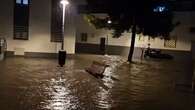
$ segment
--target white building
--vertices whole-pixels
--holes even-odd
[[[31,0],[31,3],[27,4],[29,5],[29,33],[28,40],[24,40],[14,39],[14,7],[15,3],[20,0],[1,0],[0,3],[0,35],[1,37],[5,37],[7,41],[7,50],[9,54],[20,55],[34,55],[38,54],[40,55],[44,55],[44,53],[49,53],[53,55],[52,53],[57,53],[61,46],[61,43],[51,42],[51,12],[52,0]],[[64,46],[68,53],[73,54],[75,53],[75,48],[76,30],[75,21],[76,11],[75,6],[76,8],[76,4],[71,4],[71,5],[67,10],[66,25],[65,36],[66,36],[64,41],[65,41]]]
[[[29,4],[29,18],[28,35],[28,39],[24,40],[14,39],[14,17],[15,3],[20,0],[0,0],[0,36],[5,37],[7,41],[7,46],[8,46],[7,50],[10,55],[16,55],[39,56],[55,56],[62,44],[58,42],[51,42],[51,29],[52,23],[51,25],[52,11],[52,0],[32,0]],[[79,0],[72,0],[71,4],[66,10],[66,21],[64,41],[64,47],[66,51],[70,54],[81,53],[99,53],[100,38],[104,37],[106,40],[108,35],[108,39],[107,43],[109,44],[107,51],[111,54],[118,54],[127,55],[129,49],[131,37],[131,33],[124,33],[122,37],[118,38],[112,38],[111,32],[103,29],[99,30],[96,29],[87,22],[84,18],[83,14],[79,14],[77,6],[79,4],[84,4]],[[175,21],[179,21],[182,23],[177,27],[175,28],[171,35],[174,39],[170,41],[165,41],[159,38],[149,40],[148,36],[137,35],[136,40],[136,44],[135,44],[137,48],[142,47],[146,47],[149,42],[152,48],[164,49],[166,50],[181,51],[185,52],[190,53],[192,45],[192,41],[195,42],[195,38],[194,36],[195,32],[189,32],[194,30],[195,24],[194,18],[195,20],[195,12],[191,11],[187,12],[175,12]],[[23,1],[29,1],[27,0],[21,0]]]

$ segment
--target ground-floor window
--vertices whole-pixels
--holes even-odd
[[[87,42],[88,36],[88,34],[86,33],[81,33],[80,37],[81,35],[81,42]]]
[[[174,35],[174,37],[172,37],[168,40],[164,40],[164,47],[169,48],[176,48],[176,45],[177,39]]]
[[[13,26],[14,30],[14,39],[19,40],[28,40],[29,38],[28,39],[29,35],[29,1],[27,0],[22,0],[24,1],[18,0],[15,1],[14,10],[14,28]]]

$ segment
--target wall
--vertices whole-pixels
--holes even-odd
[[[53,53],[57,53],[61,46],[61,43],[54,43],[50,42],[50,37],[51,7],[51,0],[32,0],[32,4],[30,8],[30,19],[29,40],[13,40],[13,23],[14,5],[13,0],[0,0],[0,36],[6,37],[8,44],[8,51],[16,51],[15,54],[22,54],[22,51],[26,52],[30,52]],[[79,35],[84,32],[89,33],[88,42],[86,43],[94,44],[99,44],[100,40],[100,37],[104,37],[109,36],[108,44],[113,47],[129,47],[131,38],[130,40],[131,33],[124,33],[123,36],[117,39],[111,37],[112,35],[110,31],[106,30],[96,30],[91,24],[91,26],[84,20],[82,15],[77,15],[74,3],[67,11],[66,21],[65,34],[65,49],[71,54],[75,53],[75,36],[77,36],[76,43],[85,43],[80,41]],[[195,25],[194,18],[195,20],[195,12],[176,12],[175,15],[175,20],[181,21],[181,25],[176,28],[171,34],[178,36],[177,43],[177,48],[164,48],[164,41],[160,39],[155,39],[155,41],[151,42],[151,47],[154,48],[167,49],[174,50],[191,51],[191,39],[195,39],[194,34],[188,33],[189,27]],[[147,37],[145,37],[144,41],[138,41],[139,36],[136,39],[136,47],[141,47],[146,46],[148,42]],[[81,2],[82,4],[85,2]]]
[[[137,35],[136,40],[135,46],[138,47],[147,47],[147,45],[150,41],[151,45],[151,47],[154,48],[170,50],[189,51],[191,50],[191,40],[193,36],[193,35],[189,33],[189,28],[195,24],[193,20],[194,18],[195,20],[195,13],[193,12],[175,12],[174,21],[180,21],[181,23],[178,27],[177,26],[171,34],[171,36],[177,36],[176,48],[168,48],[164,47],[164,40],[159,38],[155,38],[155,39],[149,41],[148,38],[148,36],[144,36],[144,38],[140,40],[139,41],[139,36],[141,35]],[[130,45],[131,37],[131,33],[126,33],[128,32],[123,33],[122,37],[118,38],[112,38],[112,31],[110,31],[103,29],[96,30],[94,26],[89,24],[84,18],[83,15],[81,15],[77,17],[77,25],[78,23],[77,30],[77,43],[84,43],[95,44],[99,44],[100,40],[100,37],[109,37],[108,42],[109,45],[112,46],[120,46],[129,47]],[[82,42],[80,37],[80,33],[88,33],[89,37],[87,42]]]
[[[16,54],[22,54],[22,52],[18,52],[18,51],[31,52],[52,53],[57,53],[61,46],[61,44],[60,43],[56,43],[50,42],[50,38],[51,14],[51,0],[31,0],[32,2],[30,8],[30,17],[29,36],[29,40],[13,40],[13,28],[14,0],[1,0],[0,3],[0,35],[6,37],[8,45],[8,51],[17,51]],[[65,49],[66,49],[68,53],[75,53],[75,34],[76,29],[74,25],[72,25],[74,21],[74,16],[76,13],[74,6],[72,6],[67,10],[66,24],[65,33],[66,31],[65,38]]]

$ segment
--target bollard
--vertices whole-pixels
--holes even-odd
[[[192,83],[192,89],[193,93],[195,93],[194,88],[194,83]]]
[[[0,56],[0,61],[3,61],[5,56],[4,53],[1,53]]]
[[[59,53],[58,58],[58,62],[61,67],[63,67],[65,65],[66,59],[66,54],[67,54],[65,50],[60,50]]]
[[[0,38],[0,61],[4,60],[6,47],[6,42],[5,38]]]
[[[144,57],[144,48],[141,48],[141,57],[140,55],[141,63]]]
[[[193,67],[193,71],[192,82],[192,92],[195,93],[195,68],[194,59],[193,61],[193,65],[192,63]]]
[[[192,92],[195,93],[195,78],[193,78],[192,85]]]

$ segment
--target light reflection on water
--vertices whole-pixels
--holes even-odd
[[[186,81],[186,74],[189,68],[188,67],[184,68],[187,63],[176,63],[171,61],[149,62],[144,62],[143,64],[137,63],[127,64],[123,58],[114,56],[98,57],[83,56],[76,59],[68,60],[67,61],[66,67],[62,68],[57,67],[55,60],[41,59],[25,59],[19,58],[7,59],[4,64],[0,62],[0,73],[0,110],[103,110],[174,110],[194,110],[194,96],[187,93],[178,92],[173,85],[178,81]],[[110,65],[106,70],[104,79],[98,79],[89,74],[84,71],[84,68],[89,66],[93,60],[101,60]]]
[[[101,87],[99,87],[99,92],[98,90],[96,98],[97,96],[96,101],[97,103],[98,101],[97,105],[99,108],[106,109],[110,109],[112,106],[112,101],[110,97],[111,96],[111,92],[110,90],[113,86],[114,81],[111,79],[111,69],[109,68],[108,67],[105,71],[104,75],[106,76],[102,79],[104,85],[108,87],[108,89],[105,89]]]
[[[113,106],[112,105],[110,97],[110,92],[105,90],[106,89],[104,89],[100,87],[99,89],[100,89],[98,93],[97,92],[97,96],[96,101],[98,102],[97,106],[100,108],[105,109],[109,109]]]
[[[77,105],[79,105],[76,103],[79,103],[76,97],[72,95],[71,96],[71,91],[68,87],[64,82],[66,82],[66,80],[61,78],[57,79],[51,79],[51,81],[49,83],[49,87],[46,87],[45,89],[50,98],[51,99],[44,101],[46,102],[42,102],[44,103],[43,108],[50,110],[64,110],[73,109],[77,109]],[[70,102],[73,101],[74,101],[74,103]]]
[[[107,58],[104,62],[108,64],[110,66],[106,68],[104,73],[104,77],[101,79],[103,83],[108,89],[105,89],[101,87],[99,87],[99,90],[97,94],[97,98],[96,100],[98,103],[98,108],[110,110],[108,109],[112,109],[113,103],[113,101],[111,97],[112,92],[112,88],[113,88],[116,82],[117,81],[118,81],[116,73],[114,73],[114,70],[123,63],[125,62],[124,60],[116,56],[106,56]]]

